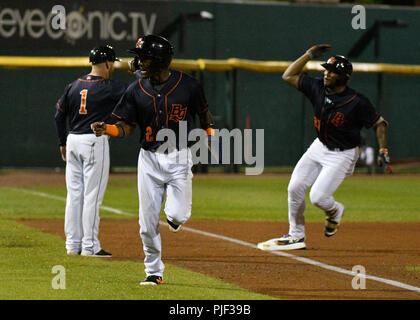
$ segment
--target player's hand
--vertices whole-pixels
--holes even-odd
[[[393,173],[393,169],[390,165],[391,162],[390,159],[389,155],[388,150],[387,148],[380,148],[379,151],[377,162],[380,167],[385,166],[386,166],[386,172],[391,173]]]
[[[318,58],[331,48],[331,45],[329,44],[318,44],[320,45],[315,45],[311,47],[311,48],[307,50],[307,53],[310,55],[311,59]]]
[[[60,146],[60,150],[61,156],[63,161],[66,162],[66,146]]]
[[[136,57],[134,59],[128,62],[128,69],[129,73],[133,74],[138,70],[140,69],[139,64],[139,59],[140,58]]]
[[[93,132],[94,132],[97,137],[102,136],[106,131],[106,126],[105,122],[95,122],[91,124],[91,128]]]

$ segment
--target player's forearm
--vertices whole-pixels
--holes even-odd
[[[120,121],[115,124],[107,124],[103,122],[96,122],[91,124],[91,128],[93,132],[94,132],[96,136],[100,136],[106,134],[113,137],[120,137],[120,138],[131,135],[135,128],[131,126],[122,121]]]
[[[287,82],[294,77],[298,76],[302,71],[307,62],[311,60],[311,56],[307,52],[304,54],[292,63],[291,63],[283,74],[282,79]]]
[[[122,121],[118,121],[115,125],[106,124],[105,134],[107,134],[114,137],[117,137],[122,138],[131,135],[134,130],[135,129],[131,126]]]
[[[379,148],[387,148],[387,127],[386,123],[382,122],[375,127],[376,136],[379,146]]]
[[[212,115],[210,111],[208,110],[203,113],[199,115],[200,123],[202,129],[213,128],[215,127],[215,123]]]
[[[208,110],[199,115],[200,124],[202,129],[206,130],[206,131],[209,136],[214,135],[215,122],[211,113],[211,112]]]
[[[67,133],[65,118],[64,120],[58,119],[56,119],[56,128],[59,140],[60,146],[64,146],[66,145]]]

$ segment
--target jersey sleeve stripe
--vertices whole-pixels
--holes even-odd
[[[112,115],[113,115],[118,118],[121,119],[122,119],[122,117],[113,112],[112,111]]]
[[[369,128],[373,126],[379,119],[380,118],[380,114],[377,112],[376,111],[376,115],[374,120],[370,123],[369,124],[367,128]]]

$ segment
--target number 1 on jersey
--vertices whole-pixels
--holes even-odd
[[[81,98],[81,102],[79,112],[79,114],[87,114],[86,106],[86,102],[88,90],[87,89],[83,89],[85,90],[80,91]]]

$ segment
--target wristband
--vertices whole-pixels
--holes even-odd
[[[118,137],[119,135],[119,131],[117,126],[115,125],[111,125],[107,124],[105,125],[106,129],[105,133],[110,136],[114,137]]]
[[[215,136],[215,130],[212,128],[210,127],[206,129],[206,131],[207,135],[211,136]]]

